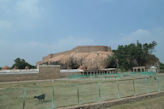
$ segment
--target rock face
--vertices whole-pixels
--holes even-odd
[[[44,57],[43,57],[42,61],[38,62],[37,65],[44,64],[56,64],[61,65],[61,68],[67,69],[74,68],[91,70],[94,69],[103,69],[107,67],[107,62],[110,55],[111,57],[113,53],[112,52],[110,47],[106,46],[79,46],[77,47],[72,49],[72,50],[59,53],[55,54],[49,54],[48,56]]]

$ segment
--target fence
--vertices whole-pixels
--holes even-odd
[[[99,102],[107,100],[112,100],[130,96],[139,95],[160,91],[164,91],[164,75],[159,77],[155,75],[150,77],[133,79],[117,80],[119,79],[113,80],[106,79],[79,81],[58,81],[46,83],[45,83],[43,88],[43,85],[34,84],[35,87],[19,88],[14,88],[0,89],[0,109],[11,109],[9,108],[16,109],[53,109],[59,107],[77,105],[82,105],[88,103]],[[44,93],[46,95],[45,100],[44,102],[38,100],[33,97]],[[42,87],[37,87],[40,86]]]
[[[88,75],[84,74],[80,74],[74,75],[69,76],[69,78],[73,79],[84,78],[97,78],[101,77],[105,78],[103,77],[110,78],[120,78],[130,76],[128,77],[137,76],[155,76],[156,74],[156,72],[126,72],[122,73],[103,73],[99,74],[101,73],[93,74],[86,74]]]

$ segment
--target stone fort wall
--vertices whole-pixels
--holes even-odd
[[[72,52],[74,51],[70,50],[68,51],[62,52],[54,54],[50,54],[47,56],[43,57],[42,61],[44,62],[48,62],[46,61],[49,60],[51,58],[55,57],[59,55],[66,55],[71,53]]]
[[[92,52],[102,51],[105,52],[112,52],[110,47],[108,46],[79,46],[75,48],[74,48],[71,50],[67,51],[54,54],[50,54],[47,56],[43,57],[42,61],[35,63],[38,65],[45,62],[48,62],[48,60],[59,55],[67,55],[73,52],[84,53],[85,52],[89,52],[87,53]]]
[[[111,52],[111,48],[107,46],[79,46],[75,48],[71,51],[80,52],[93,52],[102,51],[107,52]]]

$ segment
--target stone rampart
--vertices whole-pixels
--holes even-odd
[[[111,52],[111,48],[107,46],[79,46],[75,48],[71,51],[80,52],[93,52],[102,51],[107,52]]]
[[[54,54],[49,54],[49,55],[42,58],[42,61],[36,63],[37,65],[48,61],[50,59],[59,55],[66,55],[71,53],[73,51],[71,50],[69,51],[67,51]]]
[[[76,47],[71,50],[67,51],[54,54],[50,54],[47,56],[43,57],[42,61],[35,63],[38,65],[48,62],[49,62],[50,59],[57,56],[62,55],[68,55],[74,52],[81,53],[87,53],[101,51],[106,52],[110,52],[112,54],[111,48],[107,46],[80,46]]]

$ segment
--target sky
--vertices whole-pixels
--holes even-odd
[[[51,53],[55,53],[71,49],[79,45],[102,45],[109,46],[113,49],[117,49],[117,46],[131,43],[135,43],[137,40],[143,43],[149,43],[156,40],[157,44],[154,53],[160,60],[160,61],[164,63],[164,50],[162,49],[164,46],[164,0],[0,0],[0,67],[7,65],[11,66],[14,62],[17,57],[23,58],[31,64],[35,65],[36,62],[41,60],[45,56]]]

